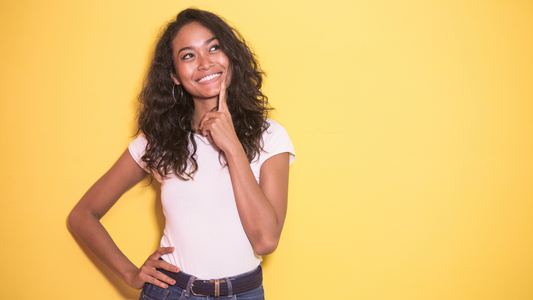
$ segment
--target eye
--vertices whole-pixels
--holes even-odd
[[[181,59],[184,60],[189,59],[194,57],[195,56],[191,53],[186,53],[188,54],[183,55]]]
[[[221,49],[220,45],[216,44],[212,46],[211,46],[210,50],[211,52],[216,51]]]

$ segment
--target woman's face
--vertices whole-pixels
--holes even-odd
[[[173,41],[173,59],[175,68],[176,76],[172,75],[173,79],[176,84],[181,84],[186,91],[192,95],[194,100],[210,100],[217,99],[220,92],[220,86],[224,78],[226,78],[226,86],[230,85],[230,64],[227,56],[222,51],[218,41],[209,30],[197,22],[192,22],[182,27],[176,36]]]

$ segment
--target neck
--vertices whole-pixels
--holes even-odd
[[[198,129],[200,125],[201,120],[202,120],[206,113],[213,111],[213,109],[217,107],[218,101],[218,99],[208,100],[198,100],[194,99],[194,112],[192,118],[192,129],[193,131],[198,133]]]

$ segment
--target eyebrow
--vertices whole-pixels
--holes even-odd
[[[195,48],[191,46],[188,46],[186,47],[181,48],[178,52],[178,54],[183,51],[186,50],[192,50]],[[209,39],[204,42],[204,45],[208,45],[210,43],[215,40],[217,40],[217,38],[215,37],[213,37]]]

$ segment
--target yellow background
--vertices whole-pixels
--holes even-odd
[[[279,249],[265,259],[265,286],[268,299],[533,299],[533,1],[307,1],[143,1],[1,0],[0,5],[0,124],[2,129],[0,191],[0,279],[2,299],[136,299],[139,292],[129,288],[89,253],[67,229],[66,216],[88,187],[108,169],[126,147],[135,131],[136,98],[160,27],[182,9],[192,5],[219,13],[234,24],[254,47],[268,76],[265,90],[277,112],[274,117],[289,130],[298,155],[291,169],[289,213]],[[125,253],[139,266],[157,247],[162,229],[156,190],[142,183],[127,193],[102,221]]]

